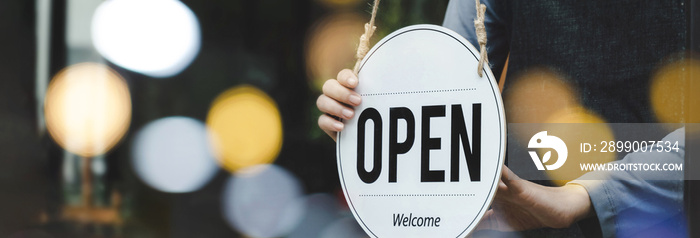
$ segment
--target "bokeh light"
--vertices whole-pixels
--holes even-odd
[[[317,0],[317,2],[319,2],[324,5],[332,8],[343,9],[354,7],[358,5],[359,3],[364,2],[361,0]]]
[[[148,124],[139,131],[134,140],[132,150],[132,165],[137,174],[144,182],[152,187],[161,191],[177,193],[190,192],[197,190],[207,183],[216,174],[218,167],[214,158],[211,145],[209,141],[210,137],[204,124],[197,120],[186,117],[177,116],[159,119]]]
[[[584,107],[576,90],[567,80],[565,76],[551,69],[541,67],[529,68],[523,73],[514,77],[513,83],[504,91],[504,104],[509,123],[538,123],[531,126],[521,126],[512,128],[520,144],[526,146],[531,137],[540,131],[547,131],[551,135],[555,135],[565,142],[572,141],[604,141],[614,140],[614,135],[610,127],[606,125],[606,121],[600,116]],[[580,170],[579,163],[607,163],[615,160],[616,153],[599,153],[594,157],[589,154],[573,153],[577,145],[568,144],[569,150],[567,161],[560,169],[546,171],[547,176],[557,185],[563,185],[573,179],[586,173]],[[538,149],[537,153],[541,156],[552,149]],[[574,125],[581,123],[591,124],[584,127]],[[553,159],[544,164],[552,164],[559,158]]]
[[[294,229],[301,220],[305,212],[304,200],[302,194],[302,189],[296,177],[284,169],[275,165],[258,165],[243,169],[232,176],[225,186],[222,199],[224,218],[233,228],[249,236],[262,238],[267,237],[279,237],[284,236]]]
[[[611,141],[615,140],[614,134],[611,128],[607,125],[605,120],[600,116],[582,107],[571,107],[553,113],[541,129],[555,135],[565,142],[579,141],[590,142]],[[611,162],[616,159],[616,152],[612,151],[605,153],[597,153],[593,156],[589,153],[575,153],[574,151],[578,149],[577,144],[567,144],[569,152],[566,164],[560,168],[555,170],[545,170],[548,176],[556,185],[563,185],[575,178],[582,176],[587,172],[580,169],[579,163],[593,163],[602,164]],[[548,149],[539,149],[538,154],[543,155]],[[576,124],[585,123],[589,124],[584,127],[575,125]],[[556,160],[552,160],[548,163],[552,163]]]
[[[356,48],[359,42],[359,36],[363,34],[363,26],[366,20],[357,14],[349,13],[340,13],[323,18],[316,23],[309,32],[305,47],[305,53],[308,77],[313,88],[320,91],[323,84],[328,79],[335,78],[341,69],[354,67]]]
[[[49,84],[45,99],[45,111],[47,128],[54,140],[66,150],[81,156],[90,157],[106,153],[110,149],[123,137],[129,126],[131,118],[131,99],[127,84],[117,73],[106,66],[94,63],[82,63],[68,67],[57,74]]]
[[[191,63],[198,53],[200,46],[200,29],[198,21],[193,12],[182,2],[175,0],[110,0],[104,2],[97,8],[92,21],[92,37],[95,47],[100,54],[110,61],[124,68],[154,77],[168,77],[178,74]]]
[[[206,122],[212,133],[216,156],[223,167],[229,171],[233,171],[253,165],[271,163],[278,155],[282,145],[282,125],[280,113],[273,99],[259,89],[249,86],[241,86],[226,91],[217,97],[212,104]]]
[[[574,89],[565,81],[563,76],[551,70],[544,68],[534,68],[521,75],[517,76],[504,94],[505,98],[505,108],[507,112],[509,123],[543,123],[554,113],[567,108],[575,107],[580,104]]]
[[[362,229],[357,222],[352,216],[348,216],[335,221],[331,224],[321,233],[320,238],[361,238],[368,237],[366,233]]]
[[[524,73],[514,77],[513,82],[503,93],[504,97],[504,105],[507,117],[508,123],[546,123],[553,114],[558,113],[560,114],[579,107],[580,101],[575,89],[566,81],[564,76],[552,70],[545,68],[531,68]],[[518,127],[519,131],[515,134],[523,136],[519,140],[525,143],[529,142],[530,137],[541,130],[541,128],[531,127]]]
[[[298,238],[319,237],[320,233],[336,219],[337,219],[340,209],[335,197],[328,194],[313,194],[305,197],[306,212],[303,218],[295,230],[288,235],[287,238]]]
[[[667,123],[700,123],[700,112],[698,112],[700,107],[700,97],[698,94],[700,91],[700,84],[697,82],[700,77],[700,60],[689,58],[675,61],[661,67],[654,75],[650,90],[650,96],[652,107],[657,118],[660,122]],[[697,133],[697,131],[686,131],[689,133]]]

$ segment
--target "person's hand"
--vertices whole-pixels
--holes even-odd
[[[503,231],[520,231],[546,227],[555,228],[565,228],[582,219],[592,214],[591,202],[587,191],[583,186],[570,184],[560,187],[549,187],[536,184],[519,178],[507,167],[503,166],[502,175],[492,208],[488,210],[475,230],[481,230],[485,229]]]
[[[337,132],[342,131],[344,125],[339,119],[351,119],[355,113],[352,107],[357,106],[361,103],[361,96],[353,90],[359,83],[358,77],[349,69],[344,69],[337,74],[337,79],[330,79],[325,82],[322,89],[323,94],[318,97],[317,102],[318,109],[325,114],[319,116],[318,123],[319,127],[336,141]]]

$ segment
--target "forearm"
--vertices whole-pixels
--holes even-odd
[[[582,186],[574,184],[568,184],[561,187],[551,187],[536,185],[530,190],[541,195],[538,199],[533,199],[534,204],[522,204],[526,206],[533,206],[534,210],[535,216],[542,221],[542,227],[561,228],[565,228],[569,227],[575,223],[592,215],[593,210],[587,190]]]
[[[579,221],[589,217],[593,215],[593,210],[591,202],[589,195],[587,191],[583,186],[576,184],[568,184],[559,188],[562,192],[565,198],[561,200],[567,205],[569,219],[569,226]]]

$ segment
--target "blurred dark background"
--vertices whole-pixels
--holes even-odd
[[[263,91],[275,101],[282,118],[283,132],[282,148],[274,163],[292,174],[300,181],[303,194],[322,194],[338,204],[332,219],[352,217],[343,207],[344,199],[340,190],[335,160],[335,145],[315,124],[319,114],[314,104],[322,82],[336,75],[329,73],[354,64],[353,53],[364,23],[369,20],[370,2],[357,0],[268,0],[252,1],[234,0],[182,1],[197,17],[201,31],[201,48],[191,64],[178,74],[163,78],[155,78],[122,68],[100,57],[94,50],[71,46],[69,32],[72,14],[102,3],[98,1],[41,0],[35,1],[12,0],[0,2],[0,159],[0,237],[240,237],[240,233],[225,220],[222,210],[222,193],[231,173],[219,168],[214,177],[200,189],[185,193],[166,193],[150,187],[137,177],[131,163],[131,151],[135,134],[149,122],[169,116],[185,116],[204,122],[213,100],[227,89],[242,85],[250,85]],[[101,62],[109,66],[125,79],[131,94],[132,114],[129,128],[121,141],[99,159],[106,169],[103,175],[92,179],[91,207],[106,213],[83,210],[85,217],[65,215],[80,199],[81,183],[68,178],[80,176],[80,171],[66,168],[80,168],[81,157],[65,151],[51,138],[42,123],[41,88],[38,61],[46,62],[46,78],[50,79],[67,66],[84,61]],[[383,0],[378,17],[378,33],[374,41],[401,27],[417,23],[441,24],[448,0]],[[313,38],[327,39],[319,31],[335,28],[354,30],[330,34],[334,43],[319,50],[314,49]],[[48,44],[46,52],[38,52],[42,33]],[[48,29],[38,29],[39,21],[49,22]],[[331,61],[331,65],[310,65]],[[314,68],[324,68],[328,72],[317,72]],[[81,12],[88,17],[93,13]]]
[[[344,203],[336,168],[335,143],[317,127],[318,111],[315,104],[322,83],[336,74],[340,69],[353,67],[355,48],[371,9],[369,0],[264,0],[253,1],[233,0],[181,1],[197,18],[202,43],[193,59],[181,72],[159,77],[125,68],[103,57],[90,42],[91,20],[96,8],[105,2],[100,0],[2,0],[0,4],[0,237],[250,237],[255,228],[266,227],[278,236],[295,237],[365,237]],[[164,118],[184,116],[205,124],[216,98],[226,91],[245,85],[257,88],[271,98],[280,114],[282,127],[282,146],[273,163],[277,171],[287,171],[281,184],[253,183],[249,194],[266,194],[273,198],[236,211],[225,204],[232,186],[244,183],[245,175],[233,182],[234,172],[218,166],[210,179],[193,191],[169,192],[149,185],[140,177],[133,163],[136,138],[145,126]],[[50,135],[45,124],[43,101],[48,85],[60,71],[84,61],[107,65],[124,79],[130,93],[131,114],[128,127],[118,143],[104,153],[90,156],[79,155],[66,151]],[[415,24],[441,24],[449,0],[382,0],[377,19],[378,30],[373,42],[402,27]],[[293,216],[292,225],[283,229],[266,223],[248,223],[244,228],[232,221],[230,213],[255,221],[278,221],[280,213],[268,210],[287,196],[298,196],[306,205],[304,215]],[[696,234],[698,210],[697,181],[685,181],[685,203],[691,237]],[[689,48],[696,52],[700,50],[697,14],[689,14]],[[690,138],[686,159],[687,170],[697,171],[698,163],[690,163],[697,153],[697,138]],[[697,1],[686,0],[688,12],[697,13],[700,6]],[[572,234],[545,231],[524,236],[538,237],[547,234],[566,237]],[[234,187],[233,198],[248,198]],[[153,11],[153,19],[159,19],[164,12]],[[145,36],[135,34],[124,37],[137,40]],[[697,80],[689,80],[690,88],[696,88]],[[124,22],[136,16],[123,14]],[[508,237],[517,237],[524,234],[504,234]],[[299,188],[287,194],[285,188]],[[139,0],[121,0],[134,3]]]

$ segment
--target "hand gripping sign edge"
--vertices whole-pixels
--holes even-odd
[[[500,178],[502,165],[504,160],[506,143],[505,137],[506,133],[506,124],[502,101],[500,96],[500,92],[494,79],[493,75],[488,67],[484,67],[484,78],[480,78],[476,75],[474,79],[468,77],[463,80],[487,80],[488,84],[484,87],[488,89],[488,94],[492,96],[492,102],[495,106],[490,115],[494,121],[498,120],[498,132],[489,131],[486,133],[498,134],[498,142],[497,156],[492,156],[486,159],[497,159],[495,171],[490,171],[484,174],[488,177],[484,182],[488,183],[488,191],[484,191],[486,199],[478,210],[478,212],[471,221],[465,222],[466,226],[456,237],[464,236],[471,232],[486,212],[492,201]],[[400,29],[390,34],[375,45],[361,63],[360,74],[368,62],[372,60],[372,56],[388,42],[407,33],[423,31],[428,31],[446,38],[457,43],[469,52],[473,58],[469,57],[469,61],[478,62],[479,52],[462,37],[458,34],[448,29],[439,26],[431,25],[415,25]],[[350,191],[347,186],[346,179],[343,168],[342,147],[343,133],[338,134],[337,151],[338,169],[343,191],[351,211],[358,222],[368,235],[375,237],[381,237],[375,233],[360,215],[352,198],[351,193],[357,193],[357,191]],[[469,67],[466,71],[468,75],[475,74],[476,67]],[[346,173],[353,170],[347,169]]]

